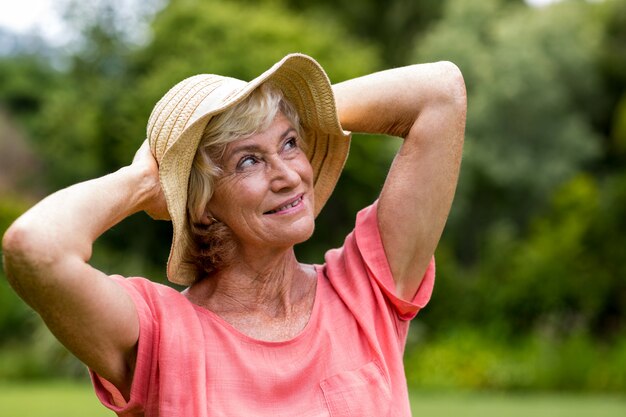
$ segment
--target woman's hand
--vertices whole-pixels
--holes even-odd
[[[158,165],[156,160],[150,150],[148,141],[145,140],[134,156],[133,161],[130,167],[140,173],[143,179],[144,185],[149,192],[146,194],[146,198],[142,205],[141,209],[143,210],[155,220],[168,220],[170,219],[164,194],[161,188],[159,177]]]

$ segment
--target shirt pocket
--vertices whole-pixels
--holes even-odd
[[[391,403],[391,394],[389,385],[380,367],[376,361],[372,361],[355,370],[342,372],[324,380],[320,384],[331,417],[384,417],[389,415]]]

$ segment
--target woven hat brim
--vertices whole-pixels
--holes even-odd
[[[307,154],[312,166],[314,175],[315,215],[319,213],[332,193],[346,161],[350,143],[350,133],[342,130],[338,118],[332,89],[329,79],[319,64],[310,57],[300,54],[290,54],[258,77],[247,83],[224,77],[225,82],[231,81],[237,85],[222,101],[213,107],[209,108],[188,126],[162,155],[159,169],[161,182],[173,226],[173,239],[167,266],[167,276],[170,281],[182,285],[191,285],[196,279],[196,270],[194,266],[183,262],[184,251],[188,244],[186,204],[189,174],[199,143],[206,125],[211,117],[242,101],[262,83],[267,82],[281,90],[285,96],[296,108],[300,116],[308,145]]]

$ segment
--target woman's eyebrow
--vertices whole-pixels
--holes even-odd
[[[231,150],[227,150],[227,152],[225,156],[227,160],[241,153],[255,153],[262,152],[262,147],[255,143],[251,143],[247,144],[243,144],[236,146],[234,146]],[[278,137],[282,140],[291,133],[296,131],[295,127],[290,126]]]
[[[280,137],[282,139],[284,138],[292,132],[296,132],[296,129],[294,127],[290,126],[284,131]]]
[[[229,159],[238,154],[243,153],[257,153],[261,151],[262,149],[259,145],[255,144],[248,144],[246,145],[241,145],[237,146],[227,153],[227,158]]]

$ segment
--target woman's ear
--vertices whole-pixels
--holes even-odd
[[[212,216],[212,215],[209,211],[207,206],[204,211],[200,219],[200,223],[204,225],[209,226],[218,221]]]

